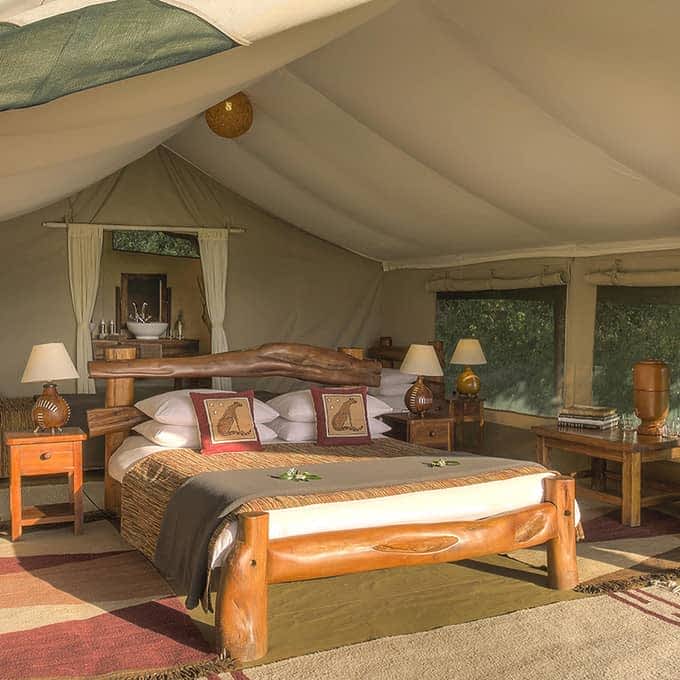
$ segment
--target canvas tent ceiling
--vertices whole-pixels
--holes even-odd
[[[69,95],[44,107],[0,113],[0,132],[10,144],[29,145],[15,176],[2,167],[0,211],[5,216],[34,207],[36,192],[46,204],[57,195],[49,183],[58,174],[60,195],[80,187],[88,174],[80,171],[83,158],[92,159],[98,178],[166,139],[169,147],[228,186],[269,211],[325,239],[392,265],[432,266],[502,256],[603,252],[680,246],[680,43],[677,39],[680,5],[672,0],[552,3],[535,0],[401,0],[367,5],[222,54],[95,89],[89,93],[120,89],[127,104],[98,114],[97,124],[50,125],[40,110],[85,94]],[[255,106],[255,122],[250,132],[235,141],[222,140],[209,132],[201,117],[184,123],[211,103],[244,86]],[[60,147],[64,164],[55,153],[47,161],[36,149],[36,132],[44,129]],[[75,140],[90,136],[90,149],[73,158],[59,132]],[[39,191],[26,195],[26,178],[45,175]],[[36,113],[32,127],[24,116]]]
[[[391,4],[390,0],[378,0],[368,4],[361,0],[315,0],[314,4],[299,0],[272,0],[271,5],[307,9],[307,14],[296,15],[297,26],[253,41],[252,45],[229,50],[167,68],[74,92],[40,105],[0,112],[0,221],[29,212],[78,191],[142,156],[176,133],[185,124],[208,107],[242,88],[248,83],[315,49],[370,18]],[[0,24],[0,75],[5,83],[18,73],[7,66],[15,56],[6,54],[6,35],[14,36],[14,28]],[[73,70],[78,73],[86,68],[98,71],[92,51],[78,51],[79,43],[66,41],[66,47],[72,50]],[[232,0],[228,3],[195,2],[194,5],[252,6],[251,0]],[[260,17],[262,26],[250,28],[252,36],[259,36],[270,14]],[[88,34],[90,43],[97,43],[96,24],[89,24],[95,32]],[[37,41],[31,48],[39,52],[41,43]],[[334,13],[349,6],[356,6],[344,12]],[[134,25],[123,27],[135,33]],[[309,21],[326,13],[330,16]]]

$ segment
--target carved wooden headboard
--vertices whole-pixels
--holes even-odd
[[[379,361],[358,359],[336,350],[295,343],[270,343],[251,349],[192,357],[137,359],[135,347],[115,347],[105,349],[106,361],[90,361],[88,366],[90,378],[106,379],[105,408],[88,410],[87,418],[90,437],[105,435],[105,507],[113,511],[119,504],[119,487],[108,474],[109,458],[134,426],[149,418],[134,407],[134,379],[154,378],[267,377],[285,377],[331,385],[364,385],[376,387],[380,385],[381,365]]]

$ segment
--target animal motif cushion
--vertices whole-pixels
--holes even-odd
[[[369,428],[367,412],[367,388],[363,386],[354,388],[324,388],[312,387],[311,392],[316,413],[317,439],[317,444],[322,446],[367,444],[371,442],[371,436]]]
[[[260,441],[253,414],[253,404],[254,394],[252,390],[244,392],[215,392],[209,393],[191,392],[190,396],[194,407],[200,433],[201,445],[201,454],[213,454],[227,452],[261,450],[262,446]]]

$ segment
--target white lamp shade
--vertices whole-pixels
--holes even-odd
[[[439,359],[432,345],[411,344],[401,365],[399,371],[422,376],[443,376],[443,371]]]
[[[47,343],[33,346],[21,382],[25,383],[38,382],[52,382],[60,380],[75,379],[79,377],[75,367],[63,343]]]
[[[487,364],[485,355],[478,340],[473,338],[464,338],[459,340],[450,361],[451,364],[465,365],[466,366]]]

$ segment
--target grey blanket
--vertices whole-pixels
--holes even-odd
[[[432,458],[421,456],[395,457],[372,461],[305,465],[304,471],[318,475],[321,479],[303,482],[277,479],[287,468],[236,470],[203,472],[187,480],[173,495],[164,516],[154,558],[157,568],[187,594],[186,605],[189,609],[197,606],[204,592],[208,573],[209,547],[211,537],[224,518],[245,503],[255,498],[329,493],[348,490],[398,486],[409,483],[461,478],[525,466],[525,461],[486,457],[465,453],[441,457],[459,462],[456,466],[431,467],[430,463],[439,457],[434,451]]]

